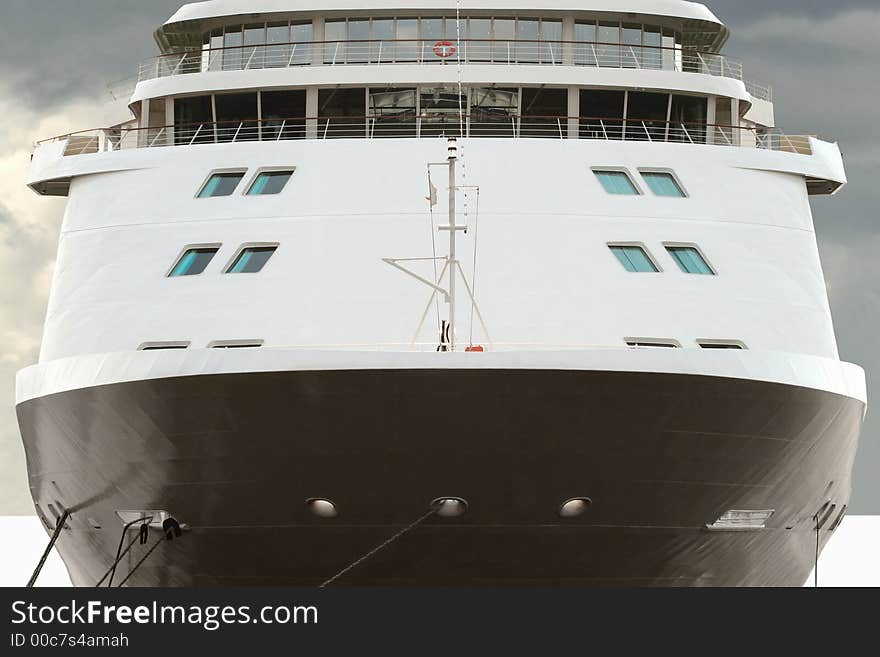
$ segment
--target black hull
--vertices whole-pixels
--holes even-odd
[[[339,579],[334,585],[433,585],[798,586],[808,577],[815,555],[815,514],[827,501],[837,507],[819,534],[823,545],[850,494],[850,474],[865,405],[856,399],[811,389],[739,379],[643,373],[469,370],[392,370],[229,374],[140,381],[59,393],[18,405],[33,498],[48,523],[61,507],[74,511],[57,545],[76,585],[93,585],[113,561],[122,529],[116,509],[165,509],[190,527],[181,539],[162,544],[128,582],[132,585],[317,585],[422,515],[434,498],[458,495],[470,503],[463,518],[433,517]],[[705,527],[729,509],[776,509],[763,531],[713,532]],[[306,498],[329,497],[339,506],[340,517],[322,520],[309,513]],[[588,495],[594,504],[582,517],[562,519],[557,512],[562,501]],[[118,568],[123,577],[147,549],[137,545]]]

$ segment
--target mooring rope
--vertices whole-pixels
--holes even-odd
[[[394,542],[432,516],[436,513],[438,507],[433,507],[427,512],[412,523],[399,531],[381,544],[371,550],[350,564],[321,584],[318,588],[323,589],[359,565],[390,545]]]
[[[820,536],[819,517],[818,513],[814,516],[816,523],[816,543],[814,565],[814,587],[818,587],[818,563],[820,547]]]
[[[169,539],[163,534],[153,545],[148,551],[137,563],[126,576],[116,587],[122,587],[134,574],[139,568],[149,557],[162,542]]]
[[[98,587],[102,584],[105,578],[109,575],[110,579],[108,583],[108,588],[112,586],[113,579],[118,565],[121,560],[128,552],[136,541],[138,541],[142,535],[140,529],[138,536],[135,537],[123,553],[122,548],[125,536],[128,530],[137,523],[148,524],[153,520],[153,516],[143,516],[131,521],[124,526],[121,534],[118,547],[115,561],[101,579],[95,586]]]
[[[56,521],[56,526],[48,544],[40,560],[27,584],[27,588],[34,587],[38,577],[50,553],[66,524],[67,519],[71,516],[70,510],[65,509],[60,517]]]

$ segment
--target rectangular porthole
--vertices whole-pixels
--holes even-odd
[[[262,347],[264,341],[260,339],[258,340],[236,340],[214,341],[207,346],[212,349],[228,349],[251,348],[258,348]]]
[[[169,273],[168,277],[194,276],[203,273],[216,254],[219,250],[219,245],[196,246],[188,247],[179,258]]]
[[[239,273],[256,273],[261,271],[277,249],[277,245],[256,245],[242,248],[227,268],[226,273],[236,274]]]
[[[657,171],[639,170],[642,176],[648,186],[654,194],[658,196],[678,198],[687,198],[684,190],[674,174],[670,172]]]
[[[712,523],[706,525],[707,529],[715,531],[751,531],[764,529],[768,520],[772,517],[775,512],[774,508],[764,510],[730,510],[725,512],[717,519]]]
[[[190,341],[155,341],[153,342],[146,342],[141,344],[138,348],[139,351],[175,350],[187,349],[190,345]]]
[[[737,340],[705,340],[701,339],[696,342],[702,349],[718,349],[741,350],[747,349],[746,345],[742,342]]]
[[[229,196],[233,194],[246,173],[245,171],[235,171],[233,172],[217,172],[212,174],[205,183],[198,194],[198,198],[207,198]]]
[[[607,193],[614,195],[640,195],[640,191],[632,180],[627,172],[623,170],[601,169],[594,169],[593,172]]]
[[[706,259],[697,247],[692,245],[685,245],[665,244],[666,249],[675,261],[682,272],[690,274],[707,275],[716,275],[715,271],[708,263]]]
[[[641,338],[624,338],[625,341],[628,347],[633,348],[681,348],[681,344],[677,340],[667,339]]]
[[[658,273],[659,269],[645,248],[640,245],[634,244],[608,244],[610,249],[620,263],[628,272],[637,273]]]
[[[247,191],[247,195],[251,196],[258,195],[273,195],[278,194],[283,190],[295,171],[290,169],[288,170],[277,170],[260,172],[256,177]]]

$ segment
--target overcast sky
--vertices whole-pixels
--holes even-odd
[[[23,455],[14,414],[14,373],[36,361],[64,199],[39,198],[24,185],[33,140],[99,126],[107,84],[132,77],[140,60],[155,53],[152,31],[182,4],[176,0],[0,0],[0,273],[0,448],[0,515],[34,512],[27,490]],[[880,256],[880,233],[877,212],[880,189],[880,140],[875,109],[880,101],[880,7],[875,0],[716,0],[708,6],[734,30],[725,52],[744,61],[746,77],[774,85],[777,123],[791,134],[815,133],[840,141],[851,184],[835,197],[813,197],[814,214],[842,359],[860,364],[867,370],[869,397],[880,396]],[[869,413],[855,470],[855,488],[850,512],[880,515],[880,423]]]

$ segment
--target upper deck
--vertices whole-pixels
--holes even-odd
[[[819,168],[792,164],[792,170],[805,175],[810,193],[833,193],[846,181],[837,157],[825,157],[835,146],[803,133],[788,135],[776,130],[771,88],[745,81],[742,63],[719,53],[730,32],[705,5],[677,0],[552,0],[548,2],[505,0],[333,1],[321,4],[303,0],[213,0],[185,5],[155,33],[162,54],[142,64],[129,106],[134,118],[105,129],[76,133],[45,142],[37,149],[30,185],[41,193],[66,194],[71,172],[46,165],[54,159],[160,146],[197,147],[206,143],[433,136],[580,139],[742,147],[783,153],[824,163]]]
[[[416,4],[394,0],[377,3],[333,2],[318,6],[298,0],[261,0],[244,4],[227,0],[212,0],[183,6],[155,35],[163,54],[143,62],[137,74],[140,83],[192,73],[224,73],[259,70],[301,69],[282,80],[286,83],[329,84],[379,83],[386,64],[407,65],[414,69],[406,83],[438,82],[435,75],[416,72],[423,65],[481,66],[487,64],[518,65],[519,73],[505,75],[504,83],[553,84],[553,76],[533,69],[535,65],[589,69],[620,69],[690,73],[744,81],[741,62],[717,54],[729,35],[727,28],[703,5],[675,0],[635,0],[624,6],[606,1],[587,0],[545,3],[485,1],[481,2],[425,1]],[[654,85],[626,73],[611,81],[625,87],[664,88],[772,100],[769,86],[752,83],[724,86],[675,82],[674,76]],[[205,80],[174,85],[140,84],[133,100],[204,90]],[[360,65],[358,71],[304,74],[300,67],[337,66]],[[209,76],[219,89],[247,84],[248,77]],[[608,76],[580,76],[607,87]]]
[[[601,14],[608,18],[638,22],[648,18],[654,18],[670,27],[677,24],[695,38],[700,35],[701,46],[711,51],[718,51],[730,35],[728,29],[705,5],[681,0],[628,0],[624,5],[616,0],[552,0],[545,2],[534,0],[462,0],[459,4],[454,0],[381,0],[374,2],[359,0],[329,0],[318,4],[311,0],[208,0],[184,5],[155,33],[157,41],[164,52],[200,45],[196,37],[206,29],[212,29],[240,19],[243,23],[259,18],[275,21],[293,14],[302,18],[307,16],[346,17],[391,15],[417,17],[422,15],[455,14],[457,9],[469,16],[549,15],[576,17]]]

